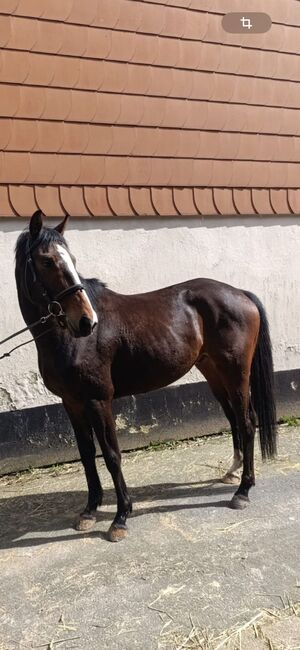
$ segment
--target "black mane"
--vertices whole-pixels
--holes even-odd
[[[92,278],[88,279],[84,278],[79,274],[80,280],[89,297],[92,302],[98,298],[101,290],[106,287],[106,284],[96,278]]]
[[[22,265],[25,261],[26,257],[28,253],[28,248],[32,246],[35,248],[41,247],[43,251],[46,251],[51,244],[55,242],[62,244],[69,250],[66,240],[64,238],[57,230],[45,227],[43,227],[37,239],[32,241],[30,233],[27,227],[19,236],[17,240],[15,249],[16,261],[17,265]]]
[[[34,242],[34,248],[41,247],[43,251],[47,251],[48,247],[53,243],[60,243],[69,251],[68,245],[64,237],[56,230],[52,228],[43,227],[37,239],[31,242],[31,236],[27,227],[19,236],[17,240],[15,249],[16,263],[16,268],[19,269],[24,265],[28,253],[28,249]],[[105,287],[105,284],[96,278],[86,279],[79,274],[80,279],[90,298],[95,299],[99,296],[99,291]]]

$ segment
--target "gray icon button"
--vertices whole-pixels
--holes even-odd
[[[232,12],[223,16],[222,21],[222,27],[226,32],[240,34],[244,33],[251,34],[251,33],[258,34],[268,32],[272,25],[272,19],[268,14],[260,12]]]

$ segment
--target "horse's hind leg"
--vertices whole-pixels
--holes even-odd
[[[102,502],[103,491],[97,471],[95,459],[96,451],[93,439],[93,433],[92,428],[86,417],[84,404],[71,403],[64,401],[64,405],[74,430],[81,459],[85,471],[88,487],[88,501],[84,510],[79,516],[75,524],[76,529],[82,531],[86,531],[90,529],[96,521],[96,512],[97,508]]]
[[[230,402],[228,394],[220,377],[214,363],[207,357],[206,357],[196,363],[196,366],[205,377],[214,395],[220,404],[229,423],[231,428],[233,441],[233,452],[234,454],[232,464],[221,480],[223,483],[236,485],[240,482],[240,475],[239,471],[243,463],[243,456],[236,418]]]
[[[235,509],[241,509],[245,507],[249,501],[248,494],[251,487],[255,485],[254,462],[255,415],[250,398],[250,388],[249,383],[250,373],[250,369],[235,366],[234,368],[227,368],[226,374],[222,375],[224,383],[227,378],[227,388],[230,400],[235,416],[243,453],[243,468],[241,482],[237,490],[232,499],[230,506]]]

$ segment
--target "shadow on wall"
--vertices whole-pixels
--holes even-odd
[[[237,216],[210,217],[200,216],[192,218],[186,217],[157,217],[133,219],[131,218],[122,219],[114,218],[104,218],[98,219],[85,217],[73,219],[73,221],[71,216],[70,230],[77,230],[82,231],[91,230],[95,231],[116,230],[126,231],[135,230],[149,230],[187,228],[197,228],[201,227],[208,228],[233,227],[271,227],[278,226],[282,227],[299,226],[299,216],[288,216],[260,215],[256,217],[236,215]],[[15,232],[17,233],[26,228],[31,215],[29,215],[28,220],[24,218],[1,218],[1,228],[2,232]],[[54,226],[60,219],[49,219],[44,222],[49,226]]]

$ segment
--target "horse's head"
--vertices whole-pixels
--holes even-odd
[[[75,337],[89,336],[98,322],[97,316],[75,267],[76,262],[74,257],[69,250],[63,235],[67,224],[68,216],[55,228],[47,228],[43,226],[43,216],[40,210],[33,214],[30,222],[26,245],[26,257],[24,273],[26,292],[33,302],[44,308],[48,301],[48,307],[52,314],[58,315],[60,324],[66,326],[71,334]],[[63,312],[63,317],[59,315]]]

